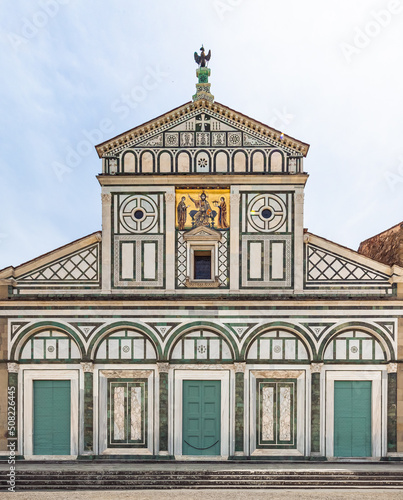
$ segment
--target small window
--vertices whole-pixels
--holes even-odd
[[[194,252],[194,280],[211,280],[211,251],[204,251],[200,250]]]

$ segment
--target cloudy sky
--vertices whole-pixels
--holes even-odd
[[[356,250],[361,241],[403,220],[403,0],[206,0],[202,2],[190,0],[4,0],[0,4],[1,36],[0,56],[2,75],[0,82],[1,115],[0,192],[0,268],[19,264],[95,231],[101,229],[100,187],[95,177],[102,167],[93,146],[190,100],[196,80],[193,53],[203,44],[211,51],[212,91],[217,101],[310,144],[305,170],[310,174],[305,196],[305,227],[314,233]],[[151,78],[155,85],[144,92],[144,82]],[[130,106],[126,105],[128,94],[137,96]]]

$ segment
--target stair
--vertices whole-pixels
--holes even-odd
[[[264,469],[232,470],[230,466],[224,470],[212,470],[207,467],[202,470],[186,470],[184,465],[182,470],[166,470],[162,467],[157,470],[133,470],[137,466],[123,467],[119,470],[108,470],[107,465],[103,464],[97,469],[85,470],[85,467],[69,468],[61,466],[47,470],[46,466],[30,468],[20,468],[17,463],[16,484],[16,491],[65,490],[130,490],[143,489],[237,489],[246,488],[261,489],[265,488],[270,489],[290,488],[301,489],[403,489],[403,466],[396,471],[384,470],[357,471],[341,470],[305,470],[301,471]],[[0,489],[7,490],[7,470],[3,469],[0,473]]]

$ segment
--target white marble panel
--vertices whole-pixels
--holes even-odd
[[[384,355],[381,346],[377,343],[379,342],[375,342],[375,359],[380,360],[384,359]]]
[[[142,436],[142,422],[141,399],[141,387],[131,387],[131,440],[140,440]]]
[[[99,359],[105,359],[106,357],[106,343],[104,340],[99,347],[96,357]]]
[[[371,360],[373,356],[373,343],[372,339],[366,339],[362,340],[362,359],[364,359]]]
[[[194,351],[194,347],[195,345],[194,340],[189,339],[185,339],[182,341],[184,344],[184,358],[187,359],[194,359],[195,356]]]
[[[285,340],[285,359],[292,360],[290,359],[295,359],[296,355],[296,341],[293,339],[289,339],[291,340]]]
[[[131,339],[122,339],[121,342],[121,358],[124,359],[131,359],[132,357]]]
[[[249,350],[248,355],[248,359],[257,359],[257,343],[258,342],[254,341]]]
[[[220,357],[220,340],[216,339],[210,339],[210,359],[219,359]]]
[[[144,268],[143,272],[144,272],[143,278],[146,279],[156,280],[156,243],[144,243],[143,248],[143,262]]]
[[[284,258],[285,242],[273,242],[271,246],[272,257],[271,262],[271,279],[284,279]]]
[[[146,358],[149,359],[156,359],[156,355],[155,350],[150,341],[147,340],[146,343]]]
[[[69,345],[70,341],[67,339],[61,339],[58,342],[59,359],[65,359],[69,357]]]
[[[181,359],[181,350],[182,342],[180,341],[175,347],[172,353],[171,358],[174,359]]]
[[[114,430],[113,434],[114,440],[121,440],[125,439],[125,424],[124,420],[125,416],[124,393],[124,387],[114,387],[113,395],[114,399],[114,411],[113,415],[114,419]]]
[[[274,432],[274,387],[263,387],[262,392],[262,423],[262,441],[272,441],[274,438],[273,432]]]
[[[327,347],[324,354],[324,358],[325,360],[329,360],[333,359],[333,343],[330,343]]]
[[[108,340],[109,354],[109,359],[119,359],[119,340],[115,339],[110,339]]]
[[[31,341],[29,341],[24,347],[22,351],[21,358],[22,359],[31,359]]]
[[[133,342],[133,358],[136,359],[144,359],[144,341],[143,337],[138,339],[134,339]]]
[[[134,279],[134,243],[130,242],[126,243],[121,243],[121,277],[123,280],[127,279],[131,280]]]
[[[56,359],[56,339],[47,339],[46,342],[46,359]]]
[[[224,341],[222,344],[222,359],[232,359],[232,355],[230,350],[228,346]]]
[[[272,344],[272,358],[275,359],[282,359],[283,357],[283,343],[281,339],[273,339]]]
[[[270,342],[272,342],[268,339],[260,339],[260,359],[270,359]]]
[[[196,348],[197,354],[196,353],[197,359],[207,359],[207,340],[205,339],[199,339],[198,341],[197,339],[197,344]]]
[[[33,339],[33,355],[34,359],[43,359],[44,357],[44,340],[42,339]]]
[[[303,360],[308,359],[308,354],[306,349],[304,345],[301,341],[298,341],[298,359],[299,359]]]
[[[75,342],[71,342],[71,358],[73,359],[77,359],[81,357],[80,352],[77,345],[76,346]]]
[[[291,440],[291,420],[292,416],[291,399],[291,391],[290,387],[280,387],[280,395],[279,399],[280,409],[279,435],[280,441],[287,441]]]
[[[337,339],[334,341],[336,344],[336,359],[342,360],[340,359],[346,359],[346,340],[342,339]]]
[[[355,360],[360,358],[360,342],[358,339],[354,339],[349,341],[349,359],[351,360]]]
[[[249,245],[249,279],[262,279],[262,242],[251,242]]]

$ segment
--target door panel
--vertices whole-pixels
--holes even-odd
[[[367,457],[372,455],[371,444],[371,407],[372,381],[335,381],[334,390],[334,456],[339,457]]]
[[[183,438],[182,451],[183,455],[220,455],[221,399],[221,386],[220,381],[191,381],[185,380],[183,383]]]
[[[70,455],[71,451],[70,439],[71,417],[70,411],[71,391],[69,380],[35,380],[33,383],[34,399],[33,404],[33,416],[34,420],[33,431],[33,449],[35,455]]]

